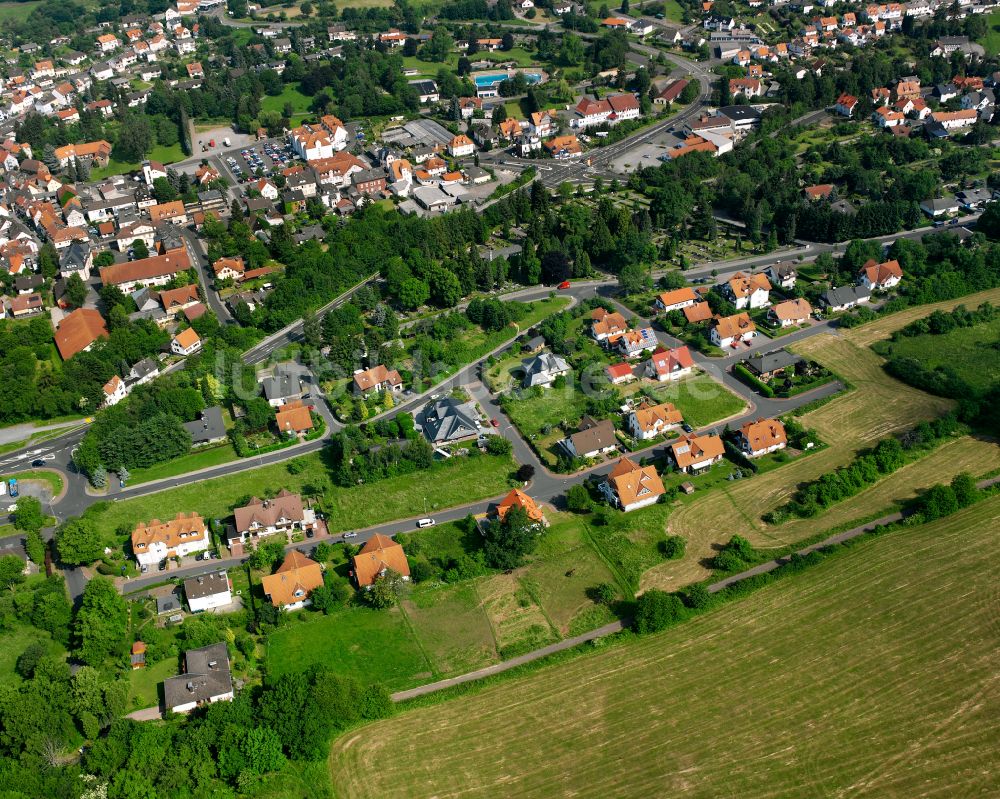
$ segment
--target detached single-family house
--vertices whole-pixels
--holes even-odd
[[[222,607],[226,607],[232,603],[231,583],[225,570],[221,569],[219,571],[190,578],[184,581],[184,592],[191,612],[195,613]]]
[[[276,365],[271,376],[267,377],[261,381],[264,395],[271,407],[277,408],[289,402],[301,399],[303,395],[303,386],[295,364],[282,364]]]
[[[474,142],[470,138],[464,134],[458,134],[451,139],[448,146],[449,155],[454,158],[459,158],[469,156],[473,154],[475,150]]]
[[[871,297],[871,290],[861,285],[856,286],[847,286],[829,289],[820,296],[820,304],[829,311],[838,312],[852,308],[863,302],[868,302]]]
[[[443,444],[477,436],[481,425],[477,425],[478,415],[472,403],[462,403],[450,396],[431,403],[424,409],[420,423],[425,437],[433,444]]]
[[[627,512],[655,504],[665,492],[662,481],[653,466],[642,467],[627,457],[622,457],[599,488],[613,506]]]
[[[780,349],[769,353],[756,353],[742,362],[750,372],[761,380],[768,380],[789,370],[794,370],[795,366],[802,362],[801,356],[795,355],[784,349]]]
[[[242,554],[242,546],[247,542],[280,534],[288,538],[294,531],[307,531],[315,525],[315,512],[310,508],[303,506],[301,496],[282,489],[274,498],[261,500],[253,496],[247,505],[234,509],[234,526],[228,533],[228,543],[233,555]]]
[[[692,373],[694,366],[693,359],[687,346],[683,345],[678,347],[669,349],[658,348],[646,364],[646,376],[662,382],[679,379]]]
[[[543,352],[533,357],[523,360],[522,365],[525,373],[523,384],[526,388],[537,386],[548,387],[559,377],[569,374],[572,370],[569,364],[560,356],[547,352]]]
[[[194,329],[189,327],[174,336],[170,344],[170,349],[172,353],[184,357],[191,355],[199,351],[202,346],[201,340],[197,333]]]
[[[797,278],[797,266],[792,262],[778,262],[769,266],[766,272],[772,284],[787,290],[794,288]]]
[[[921,210],[931,218],[935,218],[940,216],[958,213],[960,208],[960,204],[954,196],[932,199],[921,201],[920,206]]]
[[[679,470],[686,473],[691,473],[703,470],[722,460],[725,452],[724,443],[719,436],[712,434],[703,435],[688,435],[682,437],[670,445],[670,455]]]
[[[573,457],[592,458],[618,449],[618,444],[613,423],[607,419],[599,421],[590,416],[584,416],[581,420],[578,431],[565,439],[561,442],[564,449]]]
[[[787,438],[784,426],[778,419],[760,419],[756,421],[744,424],[736,434],[736,438],[739,448],[750,458],[756,458],[787,447]]]
[[[395,393],[402,391],[403,387],[402,378],[397,370],[388,370],[384,365],[380,364],[367,370],[360,370],[354,373],[353,380],[354,393],[365,397],[384,391],[389,391]]]
[[[538,525],[547,526],[548,523],[540,507],[531,497],[519,489],[514,488],[502,500],[489,510],[488,517],[493,520],[502,522],[512,508],[520,508],[524,510],[529,519]]]
[[[169,557],[181,557],[208,549],[211,545],[207,527],[202,517],[193,513],[180,513],[172,520],[164,522],[154,519],[148,523],[139,522],[131,534],[131,543],[134,556],[140,565],[152,566]]]
[[[765,307],[770,304],[769,293],[771,289],[771,285],[764,273],[748,274],[741,272],[737,272],[725,283],[721,285],[721,290],[724,296],[739,310]]]
[[[285,611],[293,611],[311,604],[309,593],[323,585],[323,572],[320,564],[312,560],[297,550],[292,548],[274,574],[264,576],[261,581],[264,594],[268,597],[274,606]]]
[[[846,93],[839,96],[834,108],[836,112],[840,115],[851,118],[858,104],[858,98],[852,95]]]
[[[594,339],[600,342],[613,341],[628,330],[628,324],[622,314],[617,312],[610,312],[603,308],[597,308],[591,314],[591,333]]]
[[[807,323],[812,312],[811,306],[805,299],[799,298],[778,303],[769,309],[767,317],[770,322],[781,327],[787,327]]]
[[[670,430],[676,428],[684,421],[681,412],[670,402],[654,405],[650,405],[645,402],[629,413],[628,420],[628,429],[633,438],[640,440],[648,440],[665,434]]]
[[[658,345],[658,341],[654,329],[647,327],[634,330],[627,330],[615,339],[615,346],[622,355],[627,358],[638,358],[645,352],[656,349]]]
[[[654,307],[657,311],[665,313],[681,309],[695,304],[700,299],[692,287],[684,287],[659,294],[654,301]]]
[[[622,362],[605,367],[605,372],[611,384],[617,385],[629,382],[636,379],[632,365],[627,363]]]
[[[860,271],[858,280],[859,284],[872,291],[881,290],[887,290],[894,287],[900,283],[903,273],[898,260],[892,260],[882,263],[877,263],[872,259],[867,262]]]
[[[402,546],[389,537],[376,533],[372,538],[367,541],[357,555],[352,558],[352,572],[358,587],[368,589],[388,571],[396,572],[405,580],[409,580],[410,572],[409,564]]]
[[[102,407],[110,407],[115,405],[127,396],[128,392],[125,382],[115,374],[103,387],[104,398]]]
[[[223,641],[202,648],[189,650],[185,654],[185,668],[183,673],[164,681],[164,703],[167,711],[175,713],[187,713],[199,706],[222,701],[232,701],[234,694],[227,647]]]
[[[756,336],[756,325],[745,312],[726,317],[716,317],[711,321],[710,338],[712,343],[721,348],[728,347],[740,342],[748,342]]]

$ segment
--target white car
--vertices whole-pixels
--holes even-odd
[[[437,522],[432,518],[424,518],[417,521],[417,527],[422,529],[427,527],[434,526]]]

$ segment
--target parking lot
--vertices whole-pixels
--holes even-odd
[[[268,140],[238,151],[234,151],[225,157],[225,162],[235,178],[241,182],[247,182],[257,178],[269,175],[291,165],[296,158],[289,145],[279,141]]]

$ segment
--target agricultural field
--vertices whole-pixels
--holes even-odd
[[[902,338],[891,344],[891,356],[918,359],[927,370],[946,366],[955,371],[961,379],[977,390],[985,390],[1000,381],[1000,353],[995,347],[1000,340],[1000,318],[990,323],[983,323],[973,327],[957,329],[942,335],[929,334]]]
[[[390,796],[487,797],[502,795],[525,797],[728,796],[752,797],[853,795],[946,797],[1000,792],[995,655],[1000,642],[991,559],[1000,510],[999,496],[947,518],[868,541],[813,568],[662,633],[613,646],[463,693],[460,698],[413,707],[390,719],[349,732],[333,743],[329,764],[335,795],[343,799]]]
[[[846,337],[822,333],[793,346],[794,351],[820,363],[853,384],[855,389],[802,416],[800,422],[830,446],[802,460],[723,487],[726,502],[715,493],[704,495],[677,509],[669,519],[669,532],[687,538],[687,550],[684,559],[660,565],[644,577],[643,587],[677,588],[709,576],[703,561],[714,554],[714,546],[724,542],[735,533],[744,536],[757,548],[784,547],[803,536],[825,529],[825,515],[814,519],[808,527],[793,522],[777,526],[766,526],[760,516],[789,500],[800,482],[809,481],[850,461],[858,450],[870,447],[889,434],[910,428],[920,421],[938,416],[953,405],[950,401],[923,393],[889,377],[882,368],[882,360],[867,347],[858,346]],[[867,507],[864,493],[844,503],[854,519],[881,508]]]
[[[861,326],[845,331],[840,335],[859,347],[866,347],[877,341],[887,338],[895,331],[918,319],[928,316],[936,310],[949,311],[962,304],[967,308],[975,308],[985,302],[996,304],[1000,303],[1000,288],[995,288],[959,298],[910,308],[893,314],[887,315]]]

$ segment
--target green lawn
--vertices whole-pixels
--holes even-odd
[[[179,511],[195,511],[210,519],[230,516],[233,507],[251,496],[277,492],[281,488],[321,497],[322,507],[328,512],[330,532],[352,529],[422,514],[425,497],[428,511],[457,505],[498,495],[509,487],[508,476],[512,468],[511,460],[487,456],[454,459],[437,464],[430,470],[350,488],[332,487],[320,454],[308,454],[295,459],[305,467],[299,474],[291,475],[286,463],[267,465],[229,476],[207,480],[137,498],[97,506],[89,511],[108,544],[122,545],[126,532],[140,520],[172,518]]]
[[[666,19],[679,23],[681,23],[683,19],[683,10],[677,0],[666,0],[663,4],[663,13]]]
[[[166,679],[173,676],[177,673],[177,661],[175,657],[168,657],[153,665],[146,668],[130,671],[128,680],[129,684],[128,704],[130,708],[140,709],[156,706],[160,700],[160,685]]]
[[[299,614],[286,626],[271,634],[268,639],[266,665],[269,674],[276,675],[303,670],[314,664],[334,665],[338,675],[355,677],[363,684],[381,682],[393,690],[412,685],[429,678],[431,669],[404,617],[398,608],[383,611],[358,606],[343,609],[327,616]]]
[[[0,22],[5,22],[9,20],[25,20],[31,13],[36,8],[42,5],[42,0],[30,0],[26,2],[8,2],[0,3]]]
[[[867,541],[817,566],[656,635],[636,637],[445,699],[405,709],[394,718],[348,732],[333,744],[329,764],[334,794],[341,799],[392,796],[524,797],[737,796],[746,799],[810,796],[922,796],[995,795],[1000,787],[995,690],[1000,627],[996,623],[994,548],[998,497],[939,521]]]
[[[415,587],[402,607],[411,626],[432,666],[435,678],[446,675],[463,673],[497,661],[496,646],[489,620],[484,611],[473,580],[453,584],[423,585]]]
[[[141,167],[140,162],[121,162],[112,158],[107,167],[91,170],[91,180],[98,180],[109,177],[138,171]],[[147,159],[158,161],[166,165],[183,160],[187,157],[179,143],[168,147],[158,145],[152,148]]]
[[[47,644],[51,654],[62,654],[64,650],[61,644],[52,640],[48,633],[30,626],[15,625],[10,628],[4,630],[2,637],[2,646],[0,646],[0,679],[6,682],[16,681],[20,680],[14,670],[17,659],[27,648],[31,644],[37,641]]]
[[[660,401],[671,401],[682,413],[686,422],[693,427],[700,428],[738,413],[746,407],[745,401],[705,373],[679,381],[656,385],[650,389]]]
[[[188,473],[193,471],[223,464],[237,459],[237,455],[230,442],[223,445],[197,451],[184,456],[144,469],[137,469],[131,473],[129,484],[134,485]]]
[[[1000,51],[1000,10],[993,10],[986,18],[988,29],[986,35],[977,41],[984,46],[987,57],[997,55]]]
[[[557,461],[556,447],[559,440],[565,437],[567,432],[574,432],[581,417],[586,409],[587,397],[572,383],[567,383],[566,387],[542,389],[536,397],[532,395],[533,390],[523,399],[504,401],[503,409],[525,438],[532,442],[537,452],[551,465]]]
[[[996,345],[1000,338],[1000,317],[989,323],[983,323],[967,328],[959,328],[941,335],[925,335],[902,337],[888,345],[893,356],[912,358],[916,359],[929,369],[947,366],[976,389],[985,390],[1000,381],[1000,356]]]
[[[261,108],[265,111],[274,111],[281,113],[286,102],[291,104],[294,112],[298,114],[304,114],[308,112],[313,98],[303,94],[294,84],[287,84],[279,96],[264,95],[261,100]]]

